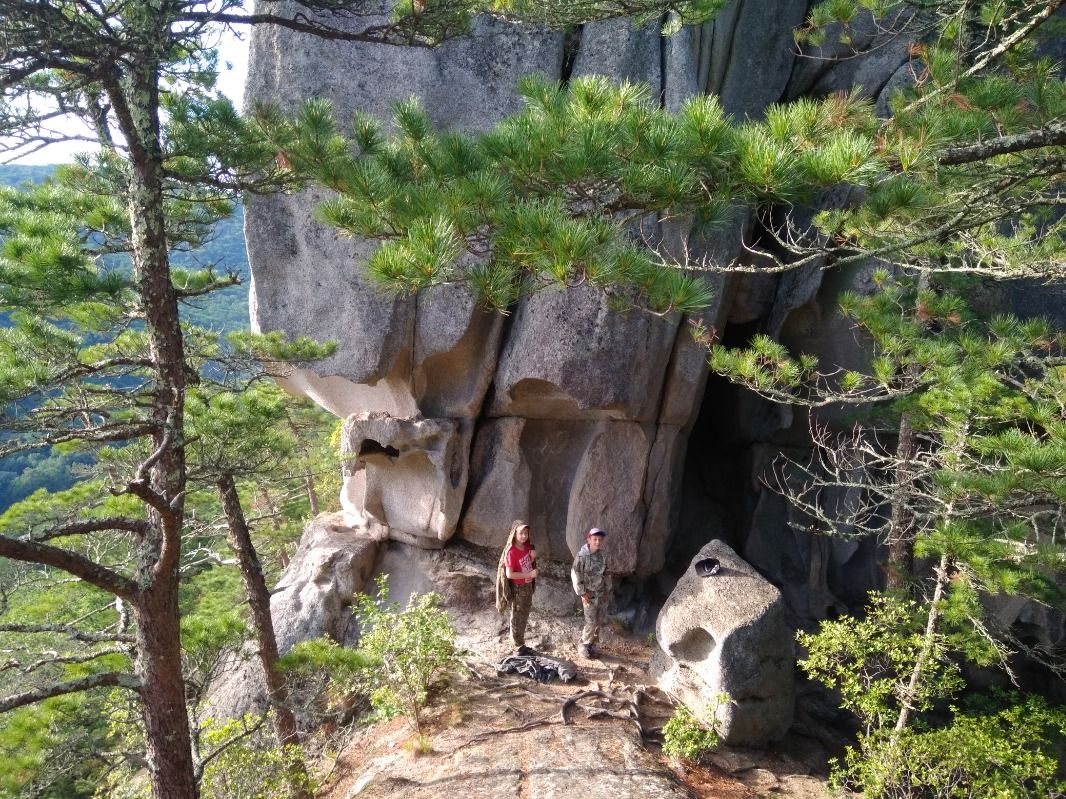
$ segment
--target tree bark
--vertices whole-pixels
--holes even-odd
[[[295,716],[286,704],[288,697],[286,682],[278,667],[279,655],[271,614],[269,592],[240,501],[233,474],[223,473],[216,482],[227,522],[230,546],[237,555],[258,644],[258,653],[270,701],[274,711],[274,728],[279,741],[284,746],[299,747],[300,741]],[[308,782],[305,764],[301,758],[294,758],[291,764],[292,787],[294,799],[312,799],[307,787]]]
[[[949,556],[945,554],[941,558],[935,570],[935,581],[934,590],[927,613],[927,619],[922,648],[916,661],[906,687],[901,697],[901,706],[891,739],[893,747],[908,724],[923,679],[936,642],[936,633],[944,592],[947,585],[950,565]]]
[[[908,412],[901,414],[896,454],[896,489],[891,504],[891,514],[889,526],[888,559],[885,567],[886,587],[892,591],[907,587],[913,573],[914,520],[908,504],[911,491],[910,482],[913,478],[911,467],[917,448],[916,435],[910,423],[910,416]]]
[[[166,14],[145,13],[131,20],[129,35],[140,39],[138,57],[127,64],[127,73],[104,78],[104,84],[129,150],[128,210],[131,224],[132,258],[149,341],[155,380],[150,418],[155,428],[151,442],[153,453],[140,466],[128,489],[147,503],[149,527],[142,540],[136,579],[142,590],[131,600],[137,625],[138,671],[142,681],[142,704],[151,787],[153,799],[199,799],[182,667],[178,601],[179,563],[186,480],[186,467],[183,435],[186,368],[177,297],[171,278],[165,223],[163,168],[159,115],[160,58],[168,53],[171,21]]]
[[[132,602],[137,632],[138,670],[142,685],[141,694],[150,780],[154,799],[199,799],[199,790],[196,781],[191,745],[191,734],[181,662],[177,580],[166,579],[160,581]]]
[[[313,518],[318,516],[319,512],[319,503],[313,473],[310,465],[305,465],[305,486],[310,508],[310,513]]]

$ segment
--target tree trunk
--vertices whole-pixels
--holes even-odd
[[[300,747],[300,743],[295,716],[287,706],[288,693],[284,678],[278,668],[279,654],[271,614],[269,593],[257,554],[251,539],[249,530],[232,474],[224,472],[218,479],[217,484],[228,528],[230,545],[237,555],[258,644],[258,652],[270,701],[274,711],[274,728],[279,741],[284,746]],[[292,786],[294,799],[310,799],[306,767],[301,757],[292,760]]]
[[[907,502],[913,493],[910,483],[914,478],[911,466],[917,450],[916,434],[911,426],[909,412],[901,414],[896,455],[896,488],[891,505],[891,515],[888,530],[888,560],[885,567],[886,587],[891,590],[898,590],[907,586],[913,574],[914,519]]]
[[[319,503],[313,473],[309,465],[305,465],[305,486],[310,508],[310,513],[313,518],[318,516],[319,512]]]
[[[927,666],[935,648],[936,634],[944,592],[948,582],[949,567],[950,563],[948,554],[943,554],[935,570],[935,581],[934,590],[927,612],[927,619],[922,648],[916,661],[906,687],[901,697],[901,707],[890,742],[895,746],[902,732],[909,722],[910,716],[914,709],[914,703],[924,678]]]
[[[133,603],[137,633],[138,669],[142,684],[141,693],[142,715],[145,727],[147,756],[153,799],[198,799],[199,791],[195,776],[184,682],[181,669],[181,649],[179,629],[177,581],[160,580],[149,590],[141,594]]]
[[[127,489],[147,503],[149,530],[142,542],[136,578],[142,590],[132,602],[137,622],[138,667],[143,684],[142,698],[153,799],[198,799],[182,667],[178,603],[179,565],[186,479],[183,414],[186,383],[186,367],[176,291],[171,281],[165,221],[162,148],[160,143],[159,96],[160,56],[168,50],[169,22],[164,15],[144,14],[128,33],[142,40],[142,55],[128,63],[128,73],[106,75],[103,81],[127,145],[130,168],[128,199],[134,272],[140,294],[155,379],[150,417],[154,425],[151,456],[142,463]]]

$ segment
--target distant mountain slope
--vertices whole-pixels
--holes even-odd
[[[248,310],[247,287],[248,268],[243,232],[243,208],[239,205],[232,216],[218,224],[212,239],[206,246],[193,253],[175,253],[172,260],[175,264],[187,267],[215,265],[220,273],[235,269],[242,278],[242,284],[217,292],[186,305],[184,318],[193,323],[222,333],[248,328]],[[86,456],[44,451],[16,454],[0,461],[0,513],[16,502],[43,488],[53,491],[69,488],[74,482],[71,470],[89,463]],[[17,186],[27,183],[41,183],[53,174],[55,166],[0,165],[0,185]],[[7,325],[6,315],[0,312],[0,328]]]
[[[243,232],[243,207],[238,205],[233,215],[218,224],[213,238],[206,246],[195,252],[174,254],[173,261],[177,266],[192,267],[214,264],[220,272],[235,270],[241,277],[241,285],[224,290],[187,305],[185,317],[189,322],[221,332],[248,329],[248,309],[247,290],[248,268]],[[17,186],[22,184],[43,182],[54,172],[55,165],[0,165],[0,185]]]

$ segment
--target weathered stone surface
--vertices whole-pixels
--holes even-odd
[[[486,421],[479,426],[472,450],[468,493],[469,501],[461,523],[460,536],[471,543],[491,547],[503,547],[511,521],[521,518],[529,522],[539,535],[544,528],[541,523],[544,518],[542,512],[534,519],[534,509],[530,500],[533,483],[531,469],[521,445],[523,433],[528,421],[521,418],[506,418]],[[550,550],[546,540],[540,553],[547,557]]]
[[[683,484],[683,471],[688,439],[687,435],[681,428],[671,425],[658,425],[648,462],[648,473],[645,481],[644,500],[647,509],[639,542],[636,560],[636,574],[640,577],[647,577],[660,571],[664,566],[668,544],[672,533],[677,530],[682,506],[681,495]]]
[[[360,268],[376,247],[372,242],[346,239],[314,220],[314,207],[325,194],[306,192],[294,196],[251,196],[246,213],[246,233],[252,276],[250,307],[254,330],[280,330],[338,344],[337,354],[294,376],[289,385],[342,417],[364,411],[383,411],[395,416],[411,415],[417,410],[428,416],[469,417],[476,415],[491,376],[500,321],[477,311],[460,290],[444,289],[414,301],[387,300]],[[485,130],[522,105],[514,89],[520,76],[533,72],[557,75],[562,56],[562,34],[527,27],[479,22],[472,34],[435,49],[365,45],[328,41],[270,26],[257,26],[251,37],[247,101],[270,101],[288,108],[313,96],[331,99],[342,125],[357,108],[387,119],[395,102],[419,95],[436,125]],[[294,14],[298,5],[279,2],[276,14]]]
[[[613,79],[648,84],[654,94],[658,96],[666,109],[673,112],[679,110],[683,102],[697,93],[695,55],[691,40],[691,31],[687,28],[669,37],[661,36],[661,19],[655,18],[638,27],[631,19],[609,20],[583,26],[572,68],[572,77],[595,74],[608,76]]]
[[[381,539],[389,537],[432,548],[440,547],[455,531],[465,491],[472,424],[443,419],[395,418],[379,411],[348,416],[342,432],[342,457],[345,474],[341,497],[346,516],[352,525],[366,529]]]
[[[353,594],[363,590],[376,561],[379,545],[371,536],[348,525],[342,514],[322,514],[312,520],[305,529],[299,545],[272,594],[271,607],[279,650],[283,653],[297,642],[326,635],[341,643],[351,643],[355,632],[351,623],[350,601]]]
[[[353,644],[358,638],[350,607],[352,594],[363,590],[374,567],[379,544],[363,532],[349,527],[340,514],[323,514],[311,521],[305,529],[299,545],[271,596],[271,612],[279,652],[283,654],[300,641],[326,636],[344,644]],[[253,646],[249,646],[231,661],[209,690],[210,713],[218,719],[238,718],[249,712],[263,712],[267,706],[265,685],[261,665]]]
[[[606,298],[589,286],[565,290],[544,290],[522,301],[515,312],[512,328],[500,356],[490,404],[490,415],[559,419],[584,419],[605,418],[651,421],[656,417],[664,377],[678,324],[678,316],[658,317],[634,311],[623,315],[609,309]]]
[[[792,723],[794,703],[792,633],[785,621],[785,606],[779,592],[725,544],[716,540],[705,545],[691,562],[713,556],[721,561],[720,573],[704,578],[697,575],[692,566],[684,573],[661,611],[656,626],[656,638],[659,648],[652,659],[652,671],[663,689],[679,697],[699,718],[716,723],[725,743],[736,745],[759,745],[781,738]],[[708,718],[708,707],[719,693],[728,693],[731,702],[717,710],[717,719]]]
[[[479,308],[468,290],[460,286],[442,286],[420,293],[417,299],[417,310],[413,354],[412,386],[415,398],[423,415],[433,418],[473,418],[478,414],[494,373],[504,316]]]
[[[567,512],[566,538],[571,553],[575,555],[585,541],[585,534],[592,526],[608,530],[607,552],[610,571],[629,574],[636,570],[645,514],[644,489],[649,456],[655,430],[654,426],[620,422],[606,422],[597,425],[576,469],[569,497]]]
[[[443,797],[491,797],[495,799],[521,799],[526,796],[541,799],[619,799],[626,796],[647,799],[683,799],[691,795],[661,760],[647,750],[631,730],[616,723],[542,727],[518,734],[495,736],[463,747],[447,729],[433,738],[442,751],[426,757],[413,758],[401,751],[388,754],[375,753],[373,759],[360,758],[358,775],[345,799],[439,799]],[[500,719],[492,719],[490,729],[501,727]],[[368,741],[360,750],[372,749],[374,743]]]
[[[890,104],[896,94],[914,86],[918,77],[926,67],[921,60],[913,60],[899,66],[882,87],[877,96],[875,107],[875,112],[879,118],[887,119],[892,115]]]
[[[249,197],[245,226],[251,272],[250,311],[253,330],[264,332],[279,330],[337,344],[337,354],[314,364],[315,375],[340,377],[352,383],[374,384],[385,378],[404,378],[408,372],[414,307],[412,302],[385,299],[357,265],[372,252],[372,245],[347,239],[313,219],[313,208],[323,194],[307,193],[296,196],[271,195]]]
[[[764,487],[760,490],[752,516],[751,530],[741,553],[745,559],[779,587],[787,606],[790,621],[797,626],[806,626],[845,612],[861,602],[866,593],[879,586],[880,574],[875,554],[876,542],[866,539],[829,538],[806,533],[810,521],[801,514],[779,493]],[[779,447],[762,445],[755,448],[756,457],[753,470],[756,475],[768,474],[772,461],[778,457]],[[832,513],[834,505],[845,506],[850,500],[848,489],[828,489],[822,493],[821,500],[827,512]],[[809,455],[804,449],[786,452],[791,457],[805,460]]]
[[[700,27],[698,39],[699,89],[719,96],[726,111],[740,118],[758,118],[766,106],[781,99],[790,78],[794,60],[792,30],[803,22],[807,9],[806,0],[733,0],[710,22]]]
[[[715,342],[724,328],[733,305],[736,280],[731,276],[718,272],[704,272],[701,279],[714,291],[710,305],[698,312],[687,316],[678,331],[668,368],[658,420],[660,424],[691,427],[698,414],[708,375],[706,344],[694,340],[690,323],[699,323]],[[739,216],[734,227],[689,243],[689,250],[696,265],[726,267],[741,255],[743,248],[742,236],[747,224],[747,212]]]
[[[610,531],[611,570],[633,572],[644,527],[646,471],[655,430],[654,425],[608,421],[562,421],[531,419],[496,419],[482,424],[474,444],[470,497],[461,528],[461,538],[481,546],[502,546],[511,522],[518,517],[529,521],[540,557],[568,562],[582,545],[584,533],[594,525]]]
[[[786,93],[789,100],[802,96],[821,96],[835,92],[856,90],[863,98],[876,98],[886,82],[906,59],[911,42],[908,37],[894,35],[894,24],[889,20],[875,21],[869,12],[861,11],[858,17],[849,24],[847,44],[840,42],[841,27],[835,23],[827,27],[825,41],[820,47],[804,47],[804,56],[796,59]]]
[[[470,35],[457,38],[437,48],[400,47],[330,41],[272,26],[257,26],[252,35],[246,96],[250,99],[272,98],[284,104],[295,104],[313,96],[332,100],[340,120],[347,121],[356,108],[387,118],[395,102],[414,96],[421,97],[431,118],[446,128],[486,129],[521,106],[514,89],[521,75],[537,72],[556,77],[562,60],[562,33],[480,19]],[[270,8],[274,13],[293,15],[300,6],[289,1]],[[365,18],[351,20],[353,30],[367,23]],[[330,16],[329,25],[345,24],[343,20]]]

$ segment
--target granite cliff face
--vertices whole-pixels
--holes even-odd
[[[785,502],[761,487],[756,476],[781,446],[803,446],[807,422],[709,377],[702,350],[691,341],[684,318],[615,313],[590,289],[546,291],[524,300],[506,317],[481,312],[461,288],[439,288],[407,301],[384,298],[359,269],[373,244],[343,238],[314,220],[315,194],[251,198],[246,213],[254,327],[338,342],[336,355],[290,376],[289,385],[347,420],[344,444],[347,476],[342,499],[350,521],[379,535],[434,549],[454,535],[475,544],[498,546],[514,517],[531,521],[542,557],[568,561],[593,523],[611,531],[612,569],[639,579],[657,576],[668,590],[696,551],[712,538],[722,539],[781,589],[792,620],[816,619],[860,594],[875,580],[873,552],[855,543],[815,541],[791,530]],[[903,44],[874,49],[869,58],[826,63],[795,56],[791,30],[806,17],[807,0],[735,0],[714,21],[663,39],[655,22],[639,29],[627,20],[586,26],[572,35],[484,23],[470,36],[434,51],[317,41],[285,30],[255,29],[247,97],[291,106],[312,95],[331,98],[342,120],[357,108],[387,117],[392,103],[416,93],[441,128],[486,129],[520,106],[513,87],[521,75],[536,71],[557,79],[596,73],[650,83],[668,109],[698,92],[715,93],[735,117],[757,116],[768,103],[858,85],[872,98],[906,74]],[[764,329],[808,351],[859,358],[835,315],[836,295],[866,278],[864,271],[828,278],[816,269],[779,276],[751,274],[715,279],[715,300],[701,320],[732,342]],[[744,256],[742,240],[753,233],[748,222],[706,244],[706,255],[723,264]]]

